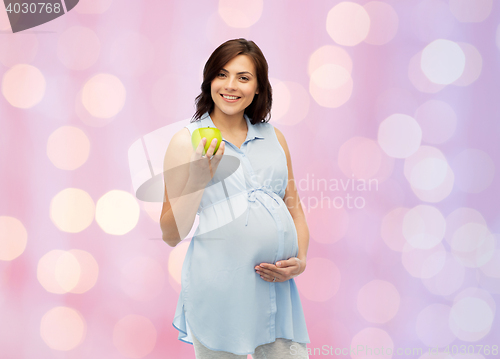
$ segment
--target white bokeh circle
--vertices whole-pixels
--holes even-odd
[[[126,90],[120,79],[113,75],[101,73],[94,76],[84,84],[81,94],[81,101],[86,110],[93,116],[98,118],[107,119],[114,117],[120,112],[125,104],[126,96]]]
[[[370,27],[370,18],[366,10],[360,5],[356,3],[348,1],[342,1],[333,7],[327,14],[326,29],[331,38],[340,45],[347,46],[355,46],[364,40],[368,35]]]
[[[378,133],[378,143],[387,155],[396,158],[405,158],[416,152],[420,145],[422,137],[422,131],[419,125],[415,119],[408,115],[402,114],[393,114],[385,119],[379,126]]]
[[[43,99],[46,88],[46,81],[44,76],[40,70],[34,66],[26,64],[17,64],[6,71],[3,76],[1,87],[2,93],[7,101],[13,106],[23,109],[27,109],[32,107],[39,103]]]
[[[119,190],[111,190],[105,194],[97,201],[95,213],[96,221],[99,225],[106,233],[114,235],[123,235],[131,231],[138,223],[140,212],[140,208],[135,197],[127,192]]]
[[[59,230],[71,233],[77,233],[82,231],[90,225],[94,219],[95,209],[95,205],[93,200],[87,192],[81,189],[75,188],[68,188],[61,191],[53,197],[50,206],[50,218]]]
[[[421,61],[421,67],[423,72],[430,81],[437,84],[442,85],[450,84],[460,78],[464,71],[465,67],[465,54],[459,45],[455,42],[443,39],[438,39],[427,45],[422,52]]]
[[[413,248],[424,249],[431,249],[440,243],[445,234],[446,221],[444,217],[438,209],[429,205],[418,205],[407,212],[404,217],[402,231],[407,241]]]

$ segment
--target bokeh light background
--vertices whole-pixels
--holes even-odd
[[[161,203],[144,203],[135,197],[127,157],[129,147],[148,133],[191,117],[201,81],[202,68],[210,53],[223,41],[241,36],[255,41],[267,56],[274,93],[274,104],[271,123],[285,133],[311,234],[306,272],[296,278],[311,339],[310,348],[348,348],[360,345],[376,348],[423,348],[423,355],[409,354],[404,357],[425,358],[428,347],[475,350],[474,359],[495,357],[492,345],[499,345],[500,325],[496,312],[500,291],[499,139],[500,5],[494,0],[430,0],[344,1],[255,0],[185,1],[81,0],[73,11],[45,25],[12,35],[4,8],[0,12],[0,358],[194,358],[193,346],[178,341],[172,321],[180,289],[180,269],[190,238],[173,249],[160,240],[159,218]],[[489,353],[477,354],[480,345],[490,345]],[[343,357],[364,358],[363,352]]]

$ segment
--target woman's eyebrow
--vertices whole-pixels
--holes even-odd
[[[237,75],[246,74],[251,74],[249,75],[254,76],[251,72],[245,71],[241,72],[238,72]],[[223,71],[227,73],[228,73],[230,72],[223,68],[220,70]]]

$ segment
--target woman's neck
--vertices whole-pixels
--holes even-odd
[[[237,114],[233,115],[229,115],[225,114],[216,108],[209,114],[212,121],[217,128],[222,131],[232,133],[242,131],[246,131],[248,130],[246,121],[242,113]]]

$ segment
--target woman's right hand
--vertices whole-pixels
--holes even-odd
[[[214,137],[209,147],[205,156],[202,156],[206,141],[204,136],[193,153],[190,160],[189,176],[189,180],[192,181],[202,188],[204,188],[210,181],[213,177],[222,158],[225,148],[225,143],[223,140],[214,156],[213,154],[218,141]]]

